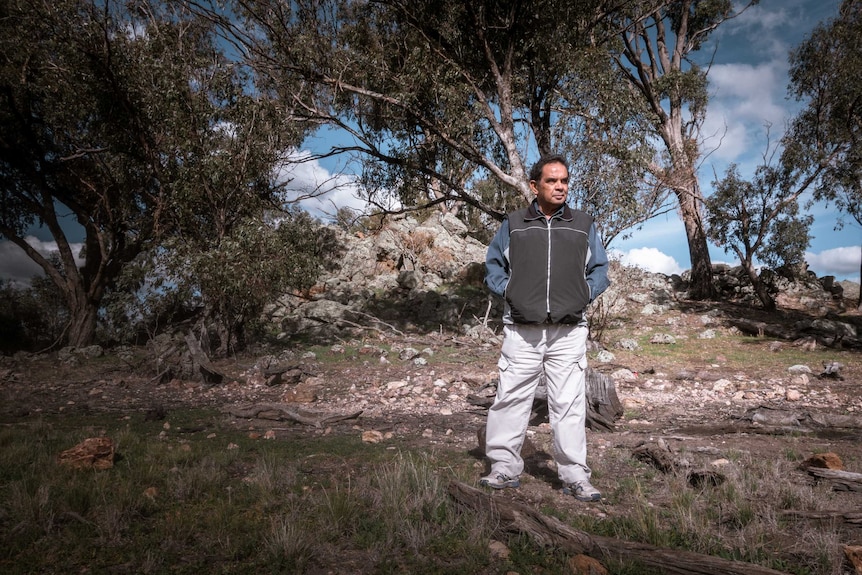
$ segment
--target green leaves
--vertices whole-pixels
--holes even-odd
[[[806,105],[794,119],[785,139],[785,150],[781,160],[786,170],[795,170],[816,181],[815,198],[834,202],[843,212],[862,224],[862,124],[862,6],[857,2],[846,0],[841,5],[838,17],[818,26],[807,40],[791,53],[791,63],[789,92]]]

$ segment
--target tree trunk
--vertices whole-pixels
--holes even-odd
[[[704,300],[712,298],[714,294],[713,286],[712,267],[701,211],[702,196],[696,180],[692,177],[684,188],[675,190],[680,206],[680,213],[685,227],[688,243],[691,266],[691,275],[689,291],[690,298],[696,300]]]
[[[862,311],[862,288],[860,288],[857,300],[857,310]],[[862,281],[862,259],[860,259],[860,281]],[[862,246],[860,246],[860,252],[862,252]]]
[[[82,347],[90,345],[94,340],[97,322],[97,305],[92,302],[86,300],[86,297],[80,297],[76,303],[69,306],[69,324],[66,341],[68,345],[75,347]]]
[[[776,311],[776,302],[772,297],[758,274],[751,261],[744,261],[745,268],[746,272],[758,298],[766,311]]]

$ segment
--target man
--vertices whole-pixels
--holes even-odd
[[[528,424],[536,388],[543,371],[546,379],[550,423],[552,428],[554,453],[564,493],[583,501],[599,501],[602,494],[590,484],[591,471],[586,462],[586,411],[585,382],[587,329],[585,311],[589,304],[609,286],[607,254],[597,235],[592,216],[565,205],[569,186],[567,161],[561,156],[553,155],[541,158],[531,169],[529,185],[535,196],[530,206],[509,214],[491,242],[486,259],[486,283],[490,290],[504,298],[504,339],[498,364],[499,380],[496,398],[488,413],[486,433],[486,455],[491,463],[491,474],[480,479],[480,485],[498,489],[518,487],[524,466],[520,453]]]

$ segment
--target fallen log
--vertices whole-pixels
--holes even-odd
[[[645,442],[633,448],[632,453],[634,458],[640,461],[651,465],[663,473],[672,473],[678,471],[684,466],[672,456],[666,445],[652,442]]]
[[[450,496],[460,503],[479,512],[488,513],[498,521],[501,528],[507,531],[527,534],[541,546],[555,547],[573,554],[585,554],[601,561],[614,560],[629,563],[635,562],[671,575],[785,575],[781,572],[753,564],[710,556],[682,550],[671,549],[614,538],[594,535],[572,528],[556,518],[542,514],[528,505],[494,496],[460,482],[454,481],[447,486]]]
[[[722,484],[727,479],[723,474],[715,470],[710,469],[692,470],[688,469],[690,463],[684,460],[680,460],[674,456],[670,448],[664,440],[660,438],[655,442],[643,442],[632,449],[633,458],[652,466],[666,474],[685,472],[687,483],[695,488],[715,487]]]
[[[727,321],[731,326],[735,327],[745,334],[760,337],[766,336],[772,338],[787,340],[796,340],[799,336],[799,332],[794,329],[778,324],[744,318],[733,318]]]
[[[234,405],[223,408],[222,412],[226,413],[235,417],[250,419],[264,419],[278,421],[292,421],[316,427],[321,427],[335,422],[358,418],[362,410],[346,414],[326,414],[279,403],[258,403],[256,404]]]
[[[782,517],[793,519],[824,520],[830,524],[836,521],[840,521],[849,525],[858,526],[862,526],[862,512],[852,512],[832,510],[806,511],[789,510],[782,513]]]
[[[833,483],[833,491],[853,491],[857,492],[862,491],[862,474],[840,470],[812,467],[808,467],[806,470],[809,474],[819,479],[824,479]]]
[[[779,430],[790,430],[798,432],[811,432],[814,428],[862,429],[862,416],[825,413],[816,413],[798,410],[785,410],[764,406],[759,406],[748,410],[737,419],[744,421],[749,421],[753,424],[775,428]]]

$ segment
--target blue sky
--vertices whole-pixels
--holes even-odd
[[[703,135],[711,135],[703,145],[708,154],[699,170],[702,190],[709,195],[715,174],[722,175],[730,162],[737,163],[743,176],[749,176],[765,152],[767,134],[766,125],[771,125],[769,136],[774,143],[780,137],[786,123],[797,109],[798,103],[787,99],[788,52],[803,40],[817,24],[837,15],[840,0],[763,0],[737,18],[721,25],[711,39],[716,48],[714,61],[709,73],[710,101]],[[672,213],[652,220],[625,240],[616,240],[609,248],[625,262],[638,265],[651,271],[669,274],[682,272],[690,267],[684,228],[676,215]],[[828,206],[812,207],[815,222],[811,230],[813,238],[806,257],[810,269],[819,276],[833,275],[837,278],[859,282],[862,231],[851,219],[841,231],[834,230],[840,214]],[[362,202],[356,198],[344,165],[337,158],[323,162],[310,161],[293,166],[291,176],[299,188],[333,190],[304,204],[311,212],[332,214],[340,206],[362,207]],[[0,244],[0,278],[23,281],[40,271],[14,244],[3,240]],[[40,234],[32,237],[29,242],[45,253],[57,248],[49,238]],[[711,244],[710,249],[713,262],[735,263],[732,255]],[[326,133],[306,143],[309,149],[322,149],[328,145]],[[708,46],[700,53],[705,59],[713,55]]]

